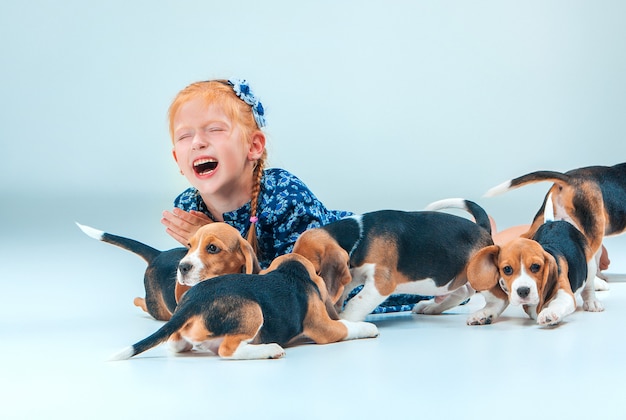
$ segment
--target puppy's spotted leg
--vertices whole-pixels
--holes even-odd
[[[352,321],[363,321],[378,305],[384,301],[387,296],[381,294],[376,287],[375,280],[376,268],[374,264],[367,264],[357,269],[353,269],[353,277],[364,276],[363,288],[351,299],[347,302],[344,309],[338,316],[342,319]]]
[[[596,298],[595,293],[595,274],[597,271],[597,264],[594,257],[588,262],[588,275],[587,280],[581,293],[581,296],[583,300],[583,310],[591,312],[600,312],[604,310],[602,303]]]
[[[594,285],[596,291],[605,291],[610,289],[608,281],[608,277],[601,271],[600,266],[600,262],[602,258],[602,253],[605,247],[601,247],[594,257],[597,268],[596,271],[596,275],[594,279]],[[611,263],[606,255],[606,264]]]

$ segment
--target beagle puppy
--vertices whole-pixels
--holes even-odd
[[[164,321],[169,320],[176,307],[180,296],[190,287],[176,281],[179,263],[188,253],[192,253],[197,267],[202,267],[196,272],[204,279],[223,274],[244,272],[249,273],[258,273],[260,269],[256,256],[248,242],[243,239],[237,229],[225,223],[218,222],[205,225],[201,230],[201,235],[195,241],[192,250],[182,247],[164,251],[160,251],[138,241],[101,231],[85,225],[77,224],[84,233],[93,238],[122,248],[132,252],[143,258],[148,264],[144,276],[145,298],[136,297],[133,303],[156,319]]]
[[[336,306],[340,318],[353,321],[361,321],[392,293],[405,293],[436,297],[434,303],[418,305],[412,310],[417,313],[437,314],[460,304],[474,293],[467,283],[466,267],[468,262],[478,250],[493,244],[488,216],[482,208],[475,203],[461,199],[448,199],[431,204],[430,210],[446,207],[452,202],[469,212],[475,219],[476,223],[460,216],[434,211],[423,211],[409,212],[393,210],[382,210],[349,217],[318,228],[305,231],[297,240],[294,246],[294,252],[303,255],[313,263],[315,270],[325,281],[332,301]],[[341,306],[350,292],[359,285],[363,285],[362,289],[348,301],[341,312]]]
[[[286,254],[275,259],[269,267],[258,274],[233,274],[220,276],[200,283],[189,289],[182,298],[171,319],[155,333],[118,353],[113,359],[118,360],[129,358],[148,350],[167,340],[173,352],[185,352],[193,349],[208,350],[224,358],[237,359],[256,359],[279,358],[285,354],[283,347],[304,336],[319,344],[331,343],[344,340],[377,337],[378,331],[374,324],[330,319],[323,302],[328,298],[324,282],[315,272],[311,263],[302,256],[295,254]]]
[[[518,237],[501,245],[493,245],[482,249],[468,265],[469,282],[474,289],[483,293],[486,303],[485,307],[471,315],[467,321],[468,325],[481,325],[490,324],[510,305],[521,305],[527,314],[540,325],[551,326],[556,325],[576,310],[576,296],[581,294],[586,311],[598,312],[603,310],[602,304],[596,299],[593,281],[588,281],[588,273],[596,269],[593,251],[584,235],[570,223],[562,220],[553,221],[549,217],[551,208],[547,210],[545,222],[535,232],[531,238]]]
[[[590,248],[598,264],[601,254],[603,237],[620,234],[626,231],[626,162],[612,166],[595,166],[579,168],[563,173],[552,171],[540,171],[529,173],[507,181],[487,191],[486,196],[494,196],[525,185],[545,181],[553,182],[552,186],[546,195],[541,207],[535,216],[532,224],[525,237],[530,238],[537,229],[543,224],[547,199],[551,197],[554,219],[568,221],[584,233],[588,240]],[[590,276],[596,277],[597,272],[592,272]],[[606,285],[599,285],[599,289],[606,288]]]
[[[179,262],[176,271],[176,300],[179,301],[183,293],[200,282],[224,274],[239,273],[252,274],[259,273],[261,269],[252,247],[241,235],[237,229],[223,222],[215,222],[201,226],[190,239],[186,255]]]

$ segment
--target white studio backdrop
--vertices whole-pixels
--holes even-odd
[[[9,229],[20,216],[47,227],[54,221],[37,215],[55,210],[67,228],[67,221],[89,218],[113,230],[130,218],[163,236],[158,216],[187,185],[173,162],[165,112],[175,94],[187,84],[202,79],[229,77],[247,78],[267,110],[270,165],[286,168],[301,178],[328,207],[359,212],[383,208],[420,209],[435,199],[463,196],[479,202],[504,225],[529,222],[549,185],[530,186],[497,198],[483,199],[484,191],[509,178],[538,169],[568,170],[580,166],[615,164],[626,160],[626,48],[625,3],[620,1],[323,1],[312,2],[264,1],[113,1],[104,2],[16,0],[0,3],[0,94],[4,103],[0,118],[0,188],[5,199],[1,217]]]

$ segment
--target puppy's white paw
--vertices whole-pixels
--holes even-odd
[[[366,338],[373,338],[378,336],[379,334],[377,326],[371,323],[367,322],[355,322],[344,320],[338,321],[342,323],[347,327],[347,335],[344,340],[348,340]]]
[[[264,354],[265,352],[265,357],[262,356],[258,358],[276,359],[281,358],[285,356],[285,351],[280,345],[274,343],[268,344],[267,344],[263,350]]]
[[[604,311],[604,308],[602,304],[599,300],[595,299],[590,299],[588,300],[583,302],[583,308],[585,311],[594,312],[600,312]]]
[[[470,315],[467,319],[467,325],[490,325],[497,316],[497,314],[484,310],[480,310]]]
[[[594,287],[596,291],[606,291],[610,289],[609,283],[605,280],[599,277],[595,277],[594,282]]]
[[[275,343],[265,344],[250,344],[242,342],[231,356],[222,356],[227,358],[243,360],[258,359],[277,359],[283,357],[285,354],[285,350],[279,345]]]
[[[556,325],[560,323],[562,319],[560,314],[556,311],[547,308],[542,310],[537,317],[537,324],[545,326],[552,326]]]
[[[379,333],[379,331],[376,325],[367,322],[363,322],[363,328],[362,333],[363,333],[362,337],[365,338],[373,338],[378,337]]]
[[[417,303],[413,308],[412,312],[416,314],[434,315],[438,315],[442,313],[441,306],[438,304],[432,302],[434,301],[423,301]]]

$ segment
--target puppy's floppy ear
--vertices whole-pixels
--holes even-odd
[[[350,283],[352,279],[349,269],[349,255],[337,242],[329,233],[322,229],[317,228],[305,231],[299,237],[294,245],[293,252],[303,256],[310,261],[313,265],[317,274],[323,279],[327,289],[329,298],[335,305],[344,291],[344,286]]]
[[[567,276],[567,263],[564,259],[560,262],[563,264],[560,276],[559,273],[559,268],[555,259],[552,255],[545,251],[543,251],[544,262],[543,273],[541,284],[538,285],[539,302],[537,306],[537,313],[541,312],[544,306],[547,302],[551,301],[558,291],[561,280],[559,277],[564,277],[564,281],[565,291],[569,290],[572,295],[571,290]]]
[[[292,254],[285,254],[277,257],[273,260],[271,261],[270,265],[266,268],[259,271],[258,274],[264,275],[277,269],[284,261],[289,260],[292,256]],[[258,273],[253,273],[256,274]]]
[[[256,274],[260,272],[260,268],[257,257],[252,247],[248,241],[243,238],[239,238],[240,248],[244,258],[245,262],[245,274]]]
[[[175,286],[175,299],[177,303],[178,304],[182,298],[185,292],[189,290],[190,286],[180,284],[177,280]]]
[[[320,264],[319,275],[324,279],[330,299],[335,305],[340,298],[344,291],[345,286],[353,280],[349,270],[349,254],[338,245],[327,250],[326,254],[321,260]]]
[[[499,245],[491,245],[480,250],[471,258],[467,268],[467,275],[469,283],[475,290],[479,291],[490,290],[498,284],[499,274],[499,270],[497,265],[497,261],[500,250]]]

